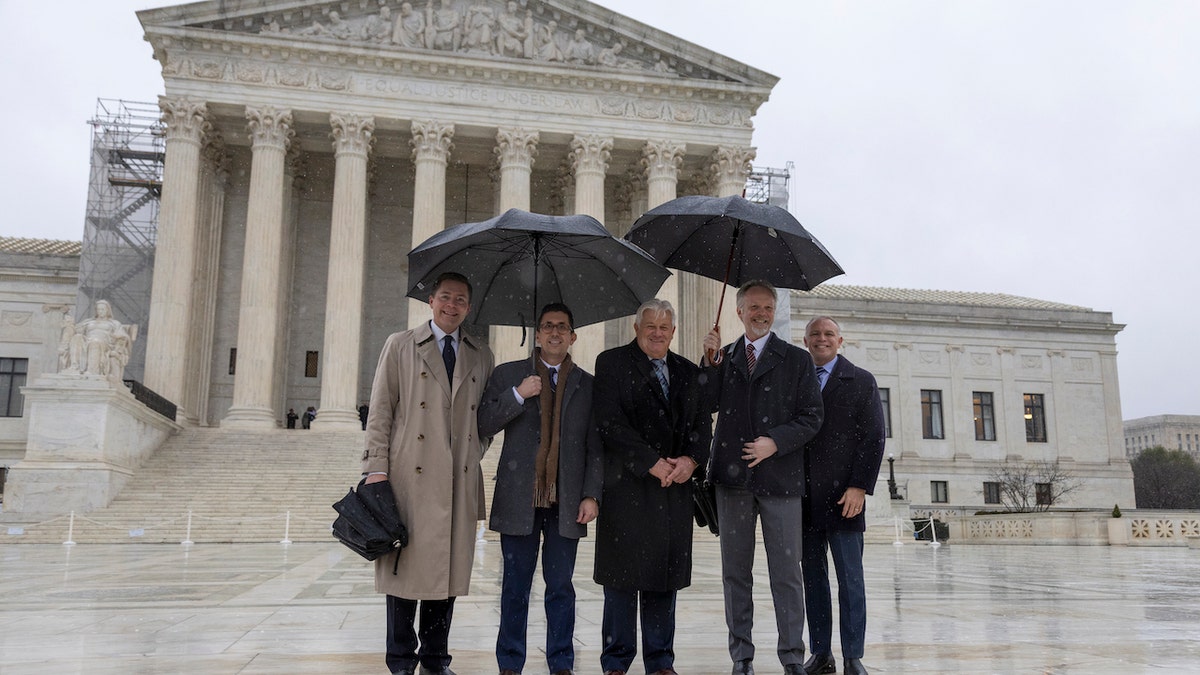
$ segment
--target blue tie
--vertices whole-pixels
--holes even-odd
[[[444,336],[444,347],[442,351],[442,357],[445,365],[449,380],[453,382],[455,363],[456,365],[456,354],[454,348],[454,339],[451,335]]]
[[[656,375],[665,397],[669,398],[669,388],[667,376],[665,370],[665,360],[661,359],[651,359],[652,363],[655,375]]]
[[[816,372],[818,379],[820,389],[823,390],[829,375],[829,373],[824,366],[816,368]]]

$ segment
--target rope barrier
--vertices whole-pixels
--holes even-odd
[[[211,517],[195,514],[190,508],[186,513],[177,517],[149,523],[143,522],[134,527],[97,520],[74,512],[31,523],[9,526],[7,534],[11,536],[24,536],[28,530],[35,530],[64,520],[68,522],[66,537],[62,544],[68,546],[75,546],[76,522],[114,531],[127,531],[130,537],[144,536],[147,531],[160,531],[182,521],[186,521],[186,534],[179,544],[189,546],[195,543],[192,539],[193,522],[197,520],[213,523],[221,523],[238,526],[273,522],[284,519],[283,537],[278,543],[291,544],[290,529],[292,519],[306,523],[332,529],[332,520],[320,520],[292,514],[290,510],[281,514],[251,518],[227,518]],[[88,528],[80,527],[81,532]]]

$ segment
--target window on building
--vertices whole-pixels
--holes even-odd
[[[1052,491],[1050,483],[1035,483],[1035,497],[1037,505],[1052,505]]]
[[[229,353],[228,372],[229,375],[235,375],[236,367],[237,348],[231,348]]]
[[[1044,398],[1044,394],[1032,394],[1026,393],[1024,397],[1024,414],[1027,442],[1047,442]]]
[[[983,488],[984,504],[1000,504],[1001,500],[1000,496],[1001,494],[999,482],[983,482]]]
[[[921,390],[921,397],[923,432],[923,438],[930,439],[944,439],[941,390]]]
[[[887,388],[880,388],[879,391],[882,405],[886,435],[887,439],[892,437],[891,413],[890,406],[890,390]]]
[[[28,370],[28,359],[20,358],[0,358],[0,417],[21,417],[23,413],[23,404],[24,400],[20,390],[25,384]]]
[[[312,378],[318,377],[318,359],[319,361],[318,351],[306,351],[305,370],[305,377]]]
[[[948,503],[948,481],[931,481],[931,503]]]
[[[996,437],[995,430],[993,396],[992,392],[973,392],[975,436],[976,440],[995,441]]]

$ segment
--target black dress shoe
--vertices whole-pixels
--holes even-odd
[[[784,675],[804,675],[803,665],[799,664],[786,664],[784,667]]]
[[[844,660],[844,673],[847,675],[868,675],[868,671],[862,664],[860,659],[856,658],[848,658]]]
[[[815,654],[808,659],[804,664],[804,673],[807,675],[812,675],[836,673],[836,661],[832,654]]]
[[[447,665],[438,669],[428,669],[422,665],[420,668],[420,675],[456,675]]]
[[[751,659],[745,659],[737,661],[733,664],[732,675],[754,675],[754,670]]]

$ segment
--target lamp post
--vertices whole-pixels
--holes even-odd
[[[888,481],[890,498],[894,500],[899,500],[904,498],[899,494],[894,472],[894,453],[889,453],[888,459],[889,467],[889,477]]]

